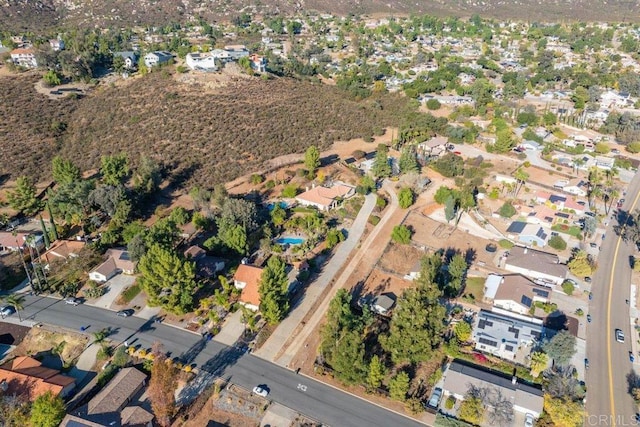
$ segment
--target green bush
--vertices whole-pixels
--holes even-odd
[[[393,228],[391,237],[394,242],[401,244],[406,244],[410,243],[411,239],[412,233],[411,229],[404,225],[398,225]]]
[[[445,407],[447,410],[451,410],[455,406],[456,400],[453,396],[449,396],[446,400],[445,403]]]
[[[380,222],[381,218],[375,215],[370,215],[368,222],[375,226],[376,225]]]
[[[285,187],[282,192],[282,197],[287,198],[294,198],[298,193],[298,187],[290,184],[290,185],[285,186]]]
[[[140,286],[137,283],[129,287],[121,294],[121,298],[125,303],[129,303],[130,302],[139,294],[141,290]]]
[[[499,211],[500,216],[506,218],[510,218],[516,214],[517,212],[514,206],[509,202],[505,202],[501,207]]]
[[[441,108],[441,103],[436,99],[432,99],[434,98],[430,99],[426,102],[426,105],[429,110],[437,110]]]
[[[405,187],[400,190],[398,194],[398,198],[399,206],[404,209],[405,209],[411,206],[414,202],[414,195],[413,191],[409,188]]]
[[[573,283],[569,281],[566,281],[562,283],[562,288],[564,292],[568,295],[572,295],[575,289],[574,285]]]
[[[551,247],[557,250],[565,250],[567,246],[567,244],[565,240],[560,236],[559,235],[555,235],[550,238],[548,243],[550,247]]]
[[[513,248],[514,244],[514,243],[507,239],[501,239],[498,243],[502,249],[508,249],[506,250]]]

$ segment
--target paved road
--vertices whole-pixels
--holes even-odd
[[[587,403],[588,416],[584,425],[590,426],[601,425],[613,426],[636,425],[633,415],[637,412],[633,401],[628,392],[628,375],[633,374],[633,368],[628,354],[631,349],[632,332],[630,324],[629,306],[624,301],[630,298],[631,271],[628,257],[633,254],[633,247],[616,236],[613,228],[617,221],[610,221],[605,239],[601,244],[601,250],[598,260],[599,267],[593,279],[592,293],[594,298],[590,303],[590,313],[595,320],[588,325],[587,356],[591,365],[587,375],[588,398]],[[640,174],[637,174],[628,187],[624,211],[632,211],[640,207]],[[614,331],[617,327],[624,332],[626,339],[624,343],[616,343]]]
[[[27,296],[22,318],[79,331],[81,326],[89,326],[87,332],[92,333],[107,327],[115,328],[111,339],[117,343],[128,340],[131,345],[142,345],[148,348],[155,342],[161,342],[165,350],[171,353],[171,357],[180,356],[185,360],[248,389],[263,383],[272,389],[269,398],[331,426],[417,426],[421,424],[311,379],[300,375],[237,349],[213,341],[205,342],[197,335],[183,330],[135,317],[123,318],[117,317],[113,311],[82,305],[76,307],[65,305],[63,301],[51,298]]]

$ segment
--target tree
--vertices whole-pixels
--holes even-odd
[[[129,172],[128,159],[125,153],[111,156],[103,156],[101,160],[101,166],[100,171],[102,175],[102,179],[105,184],[115,186],[120,184],[123,182],[124,178],[128,176]]]
[[[575,252],[570,260],[567,265],[571,273],[579,277],[586,277],[592,275],[593,267],[588,255],[585,251],[580,250]]]
[[[52,173],[54,181],[59,185],[68,184],[74,181],[81,179],[81,171],[72,161],[65,159],[60,156],[55,156],[52,160]]]
[[[373,355],[370,361],[368,367],[367,380],[367,385],[372,389],[376,389],[380,387],[386,375],[386,370],[384,365],[380,359],[377,355]]]
[[[133,171],[133,188],[138,192],[142,194],[152,194],[158,189],[162,179],[162,166],[152,158],[143,155],[140,159],[138,167]]]
[[[465,189],[458,193],[457,206],[457,210],[458,216],[457,216],[455,225],[457,226],[463,214],[476,205],[475,197],[473,193],[470,189]]]
[[[434,201],[438,202],[437,203],[442,205],[446,203],[446,202],[450,197],[454,196],[454,192],[455,191],[450,188],[443,185],[439,187],[434,196]]]
[[[516,185],[515,192],[514,196],[517,197],[518,194],[523,186],[529,178],[529,174],[525,172],[522,168],[519,168],[515,171],[514,176],[515,180],[516,178]]]
[[[112,66],[114,70],[117,74],[122,74],[126,67],[125,61],[123,57],[124,56],[118,55],[113,57]]]
[[[32,216],[41,210],[44,206],[43,202],[37,198],[37,191],[34,183],[27,176],[22,176],[17,179],[15,190],[7,192],[7,199],[12,208],[28,216]]]
[[[88,197],[94,188],[94,181],[90,180],[73,181],[67,184],[57,186],[55,191],[49,191],[48,196],[48,202],[56,212],[62,216],[68,224],[84,225],[84,220],[89,216],[91,204]]]
[[[44,244],[46,249],[49,249],[50,245],[50,242],[49,233],[46,227],[43,219],[41,215],[39,216],[40,226],[43,233]]]
[[[114,186],[112,185],[102,185],[95,188],[89,195],[89,200],[92,205],[96,207],[102,212],[110,217],[113,217],[120,202],[127,199],[126,198],[125,188],[121,185]]]
[[[430,110],[436,110],[440,109],[441,105],[441,104],[437,99],[433,98],[430,98],[426,103],[427,108]]]
[[[167,357],[165,352],[161,351],[161,346],[156,343],[152,352],[154,361],[151,370],[149,384],[147,392],[150,400],[153,412],[159,425],[163,427],[167,427],[171,425],[171,421],[176,409],[175,402],[175,385],[177,378],[177,371],[172,362]]]
[[[407,145],[402,148],[400,158],[398,164],[400,172],[404,174],[414,172],[419,172],[419,165],[417,159],[415,149],[411,146]]]
[[[559,235],[555,235],[550,238],[548,243],[550,247],[560,251],[565,250],[567,246],[567,242],[560,236]]]
[[[432,281],[433,276],[429,270],[432,265],[428,262],[423,262],[421,273],[416,281],[416,287],[405,289],[398,301],[391,320],[388,334],[380,337],[381,346],[389,353],[393,362],[397,364],[406,362],[416,363],[426,360],[431,356],[433,349],[440,344],[444,327],[445,309],[439,302],[442,293]]]
[[[555,426],[572,427],[581,427],[584,423],[584,410],[581,403],[564,398],[553,398],[548,394],[544,394],[544,411],[549,415]]]
[[[345,240],[345,238],[344,234],[342,230],[334,229],[330,229],[332,230],[329,230],[326,236],[326,243],[327,249],[331,249],[341,242]]]
[[[50,87],[57,86],[61,84],[61,81],[59,76],[57,72],[53,70],[48,70],[43,76],[43,80],[46,86]]]
[[[411,240],[412,232],[410,228],[404,225],[398,225],[393,228],[391,236],[392,240],[396,243],[403,244],[409,244]]]
[[[218,240],[227,248],[242,256],[247,254],[249,247],[247,237],[247,232],[244,226],[238,224],[236,225],[232,225],[220,220],[218,223]]]
[[[367,372],[367,367],[364,361],[365,349],[364,342],[362,336],[362,330],[358,328],[353,330],[343,329],[337,342],[331,363],[332,367],[336,373],[336,377],[346,384],[353,384],[360,383],[365,380]]]
[[[371,170],[372,174],[377,178],[383,178],[390,177],[392,173],[391,166],[388,159],[388,147],[384,144],[378,144],[377,150]]]
[[[50,391],[46,391],[46,392],[38,396],[34,401],[31,408],[31,425],[35,427],[57,427],[60,423],[66,414],[64,402],[61,397],[55,395]]]
[[[530,363],[531,375],[535,378],[543,371],[547,368],[548,362],[548,357],[546,353],[540,351],[532,352],[530,359]]]
[[[374,180],[368,175],[364,175],[361,179],[359,184],[356,188],[356,193],[366,195],[376,190],[376,184]]]
[[[448,223],[456,217],[456,202],[455,198],[451,195],[449,195],[445,202],[445,206],[444,210],[445,218],[447,222]]]
[[[54,241],[59,239],[57,228],[55,223],[53,214],[51,210],[51,205],[48,201],[46,204],[47,211],[49,215],[49,217],[50,223],[52,228],[53,238]]]
[[[272,223],[276,226],[278,227],[284,224],[287,218],[287,213],[285,209],[278,203],[276,203],[270,213]]]
[[[224,184],[216,184],[213,188],[212,195],[211,199],[213,203],[218,209],[222,209],[224,205],[227,201],[229,199],[229,195]]]
[[[554,360],[555,363],[559,365],[565,365],[569,363],[576,351],[576,339],[572,334],[567,331],[563,330],[554,335],[551,339],[544,343],[543,348],[545,353]]]
[[[304,159],[304,163],[310,177],[314,177],[317,170],[320,165],[320,152],[316,146],[312,145],[306,150]]]
[[[402,209],[406,209],[411,206],[414,202],[414,195],[413,191],[409,188],[408,187],[404,187],[399,191],[398,196],[398,201],[399,205]]]
[[[189,311],[192,307],[194,294],[197,287],[195,280],[195,264],[178,256],[171,250],[154,243],[142,257],[137,265],[141,274],[138,279],[140,285],[149,298],[150,305],[159,305],[171,312],[181,314]]]
[[[447,267],[448,283],[447,282],[446,292],[449,296],[454,297],[458,296],[462,288],[465,278],[467,272],[468,266],[465,256],[459,253],[455,253],[452,257]]]
[[[240,224],[250,233],[258,229],[257,217],[258,217],[256,205],[255,203],[244,199],[228,198],[224,203],[220,215],[221,220],[226,223],[235,225]]]
[[[459,156],[452,153],[448,153],[439,158],[435,161],[430,164],[430,167],[437,172],[446,177],[451,178],[462,175],[464,172],[464,163],[463,159]]]
[[[267,322],[273,325],[281,321],[286,315],[289,310],[288,285],[289,284],[285,268],[285,264],[281,258],[277,256],[272,256],[268,261],[266,266],[261,275],[258,292],[260,296],[260,310]]]
[[[409,388],[410,381],[409,376],[405,371],[401,371],[390,380],[389,385],[389,392],[392,399],[404,402],[406,398]]]
[[[464,343],[468,342],[470,338],[472,333],[472,329],[469,323],[462,321],[457,323],[454,327],[454,332],[456,339],[459,343]]]
[[[501,217],[506,218],[510,218],[514,216],[517,212],[515,208],[512,204],[513,203],[506,201],[501,207],[498,212]]]
[[[5,298],[4,299],[5,303],[13,307],[16,311],[19,317],[19,321],[22,322],[20,311],[24,309],[24,307],[25,297],[19,294],[14,293]]]
[[[463,420],[471,424],[476,425],[480,425],[483,420],[485,412],[485,407],[481,399],[477,397],[470,396],[466,396],[462,403],[460,405],[458,412],[458,417]]]

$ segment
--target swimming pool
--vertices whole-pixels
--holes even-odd
[[[302,244],[305,240],[304,238],[290,237],[283,237],[275,240],[275,242],[281,245],[289,244],[290,245],[297,245]]]
[[[288,208],[288,204],[286,202],[282,201],[280,202],[278,202],[277,205],[279,205],[281,208],[286,209]],[[276,204],[277,203],[275,203],[271,203],[267,204],[267,208],[270,212],[271,211],[275,208]]]

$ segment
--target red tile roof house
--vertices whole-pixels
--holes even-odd
[[[17,251],[20,249],[25,249],[27,246],[27,240],[32,236],[34,237],[34,241],[36,245],[41,246],[43,243],[43,235],[41,234],[25,232],[17,232],[14,236],[13,232],[0,232],[0,252],[13,251]]]
[[[322,211],[327,211],[337,207],[341,200],[349,198],[355,194],[355,187],[344,183],[335,183],[332,187],[314,186],[296,197],[296,201],[302,205],[314,207]]]
[[[130,259],[129,254],[126,250],[116,249],[109,249],[106,253],[107,259],[94,270],[89,273],[89,278],[97,282],[106,282],[116,275],[121,273],[128,274],[134,274],[136,263]]]
[[[57,261],[65,261],[71,258],[77,257],[79,252],[84,248],[86,242],[77,240],[63,240],[54,242],[48,250],[40,256],[46,261],[47,264]]]
[[[27,356],[18,357],[0,366],[0,388],[8,395],[17,395],[25,397],[32,402],[36,397],[48,391],[65,398],[75,388],[75,379],[71,377],[60,374],[57,370],[44,367],[39,361]]]
[[[240,297],[240,303],[249,309],[258,312],[260,303],[259,284],[263,270],[262,268],[244,264],[241,264],[234,275],[234,284],[236,288],[242,290]]]

